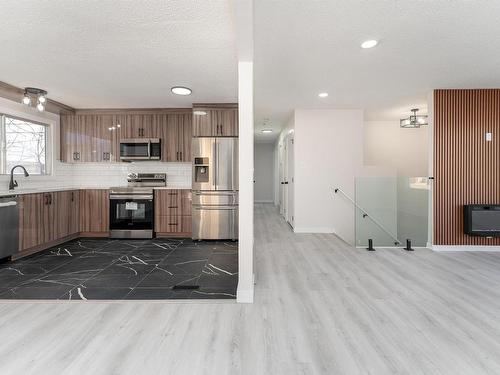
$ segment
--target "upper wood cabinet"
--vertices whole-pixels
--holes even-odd
[[[171,162],[191,162],[192,115],[189,113],[184,114],[176,114],[160,115],[156,116],[154,123],[162,141],[162,161]]]
[[[181,109],[179,110],[151,110],[151,113],[129,113],[125,111],[121,113],[109,113],[104,110],[88,113],[87,110],[73,114],[61,114],[61,128],[60,147],[61,161],[74,163],[85,162],[103,162],[120,161],[119,154],[120,140],[134,138],[160,138],[162,143],[162,161],[171,162],[191,162],[192,114],[190,109]]]
[[[237,107],[233,106],[214,108],[207,106],[195,106],[193,110],[193,137],[207,137],[211,136],[228,137],[238,137],[238,111]],[[207,114],[195,114],[198,112],[203,112]]]
[[[61,117],[61,135],[60,139],[61,161],[70,162],[108,162],[117,160],[116,143],[116,133],[113,128],[115,124],[114,116],[108,115],[79,114],[75,115],[63,114]]]

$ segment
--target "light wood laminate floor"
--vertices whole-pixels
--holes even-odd
[[[500,374],[500,253],[437,253],[427,250],[419,250],[412,253],[392,249],[368,252],[350,247],[332,235],[293,234],[271,205],[257,205],[256,210],[256,302],[252,306],[230,303],[106,303],[102,302],[0,303],[0,374],[46,375],[99,374],[177,374],[182,375],[205,374],[382,374]]]

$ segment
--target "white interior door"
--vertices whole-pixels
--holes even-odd
[[[278,156],[279,164],[279,206],[280,214],[284,216],[284,187],[283,182],[285,177],[284,168],[284,159],[285,161],[284,155],[284,151],[285,147],[281,142],[279,145],[279,152]]]
[[[294,169],[294,140],[293,135],[289,135],[287,138],[287,177],[284,185],[287,192],[287,211],[286,220],[293,228],[294,224]]]

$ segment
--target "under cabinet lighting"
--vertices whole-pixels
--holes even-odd
[[[197,110],[193,111],[194,116],[195,115],[202,116],[207,115],[207,112],[205,111],[200,110]]]
[[[262,133],[271,133],[274,131],[271,129],[264,129],[263,128]]]

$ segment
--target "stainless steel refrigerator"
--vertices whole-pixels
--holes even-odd
[[[197,240],[238,239],[238,138],[228,137],[201,137],[192,139],[192,225],[192,238]]]

